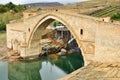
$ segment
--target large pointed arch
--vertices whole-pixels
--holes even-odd
[[[72,26],[70,25],[68,24],[70,23],[65,22],[67,21],[57,16],[50,14],[49,14],[45,16],[39,20],[33,29],[30,34],[30,36],[28,40],[28,47],[30,48],[35,47],[32,45],[36,44],[35,45],[40,43],[35,42],[38,40],[39,42],[40,38],[41,37],[37,37],[41,34],[39,33],[43,33],[42,32],[49,24],[55,20],[56,20],[64,24],[65,26],[66,24],[66,26],[71,33],[75,39],[78,45],[81,50],[84,61],[84,64],[86,64],[85,60],[86,62],[86,59],[84,55],[84,51],[82,47],[82,45],[77,37],[77,34],[72,30]]]

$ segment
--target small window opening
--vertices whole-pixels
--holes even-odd
[[[30,33],[30,28],[28,30]]]
[[[81,35],[83,35],[83,29],[81,29],[80,32]]]
[[[32,14],[28,14],[28,16],[32,16]]]
[[[59,9],[56,9],[56,13],[58,10]]]
[[[115,21],[111,20],[112,23]]]

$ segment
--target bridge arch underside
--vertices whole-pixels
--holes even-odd
[[[30,56],[38,56],[40,53],[40,45],[39,44],[41,43],[39,43],[41,39],[42,33],[44,33],[43,30],[45,30],[48,25],[54,21],[55,21],[55,20],[60,22],[65,25],[75,39],[81,51],[82,57],[83,55],[84,64],[86,65],[87,62],[86,57],[84,54],[85,53],[81,44],[79,38],[78,39],[76,35],[79,35],[73,32],[75,31],[72,30],[70,25],[63,20],[57,18],[52,16],[50,17],[51,16],[47,17],[42,20],[41,19],[35,28],[34,27],[32,34],[31,32],[31,36],[28,42],[29,45],[29,46],[26,53],[29,53],[25,55]]]

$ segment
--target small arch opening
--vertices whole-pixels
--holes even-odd
[[[59,9],[56,9],[56,13],[58,10]]]
[[[29,33],[30,32],[30,28],[28,28]]]
[[[81,35],[83,35],[83,29],[81,29],[80,32]]]

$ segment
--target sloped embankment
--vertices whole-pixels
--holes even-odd
[[[97,10],[87,13],[85,13],[85,14],[96,17],[102,17],[113,16],[115,13],[120,12],[120,5],[115,5],[113,6],[109,6],[102,9]]]

